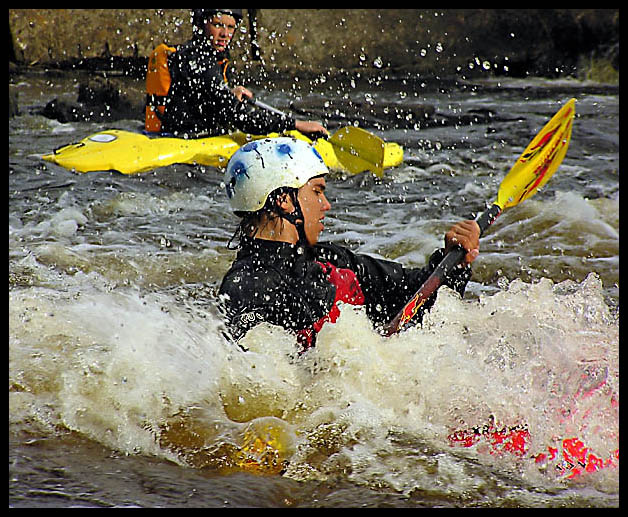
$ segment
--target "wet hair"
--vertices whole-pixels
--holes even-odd
[[[262,208],[254,212],[234,211],[235,215],[242,219],[239,224],[227,245],[228,249],[238,249],[243,236],[248,237],[253,237],[266,225],[277,219],[284,219],[288,220],[294,224],[294,216],[290,217],[291,214],[286,214],[279,206],[279,202],[282,196],[286,194],[290,195],[295,206],[299,206],[297,201],[298,189],[291,187],[280,187],[271,192]],[[300,208],[298,212],[300,215]]]

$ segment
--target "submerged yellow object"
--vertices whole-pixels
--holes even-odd
[[[259,474],[279,474],[285,470],[295,449],[295,435],[290,425],[277,417],[261,417],[247,423],[240,435],[241,446],[234,458],[235,465],[239,468],[246,471]]]
[[[102,131],[87,137],[79,142],[62,147],[49,154],[42,156],[43,159],[78,173],[113,170],[125,174],[137,174],[176,163],[195,164],[217,167],[224,167],[235,151],[250,140],[283,136],[276,133],[258,136],[239,133],[195,139],[156,136],[152,137],[139,133],[122,130],[112,129]],[[337,154],[333,143],[322,138],[312,142],[329,168],[354,174],[366,170],[371,170],[379,175],[382,168],[389,168],[399,165],[403,159],[403,148],[395,143],[384,143],[383,163],[355,165],[354,160],[345,165]],[[358,140],[352,148],[353,152],[358,156],[367,151],[371,154],[369,149],[362,150],[362,141]],[[297,131],[289,131],[288,135],[310,142],[308,138]],[[351,132],[350,138],[355,138],[355,134]],[[364,146],[371,146],[370,140]],[[338,154],[346,154],[339,150]]]

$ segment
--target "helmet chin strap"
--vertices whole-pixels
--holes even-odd
[[[291,189],[288,194],[290,195],[294,206],[293,212],[289,213],[282,209],[280,209],[280,216],[294,225],[297,230],[298,236],[297,244],[305,247],[309,245],[305,234],[304,223],[304,218],[298,198],[298,189]]]

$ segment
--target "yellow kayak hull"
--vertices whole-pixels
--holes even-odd
[[[152,137],[130,131],[111,129],[91,135],[77,143],[68,145],[41,157],[46,160],[78,173],[113,170],[125,174],[136,174],[177,163],[205,165],[218,168],[224,167],[236,150],[249,141],[262,138],[283,136],[276,133],[266,135],[256,136],[240,133],[196,139],[186,139],[170,137]],[[327,165],[332,170],[345,171],[335,154],[333,146],[326,139],[318,139],[313,143]],[[384,160],[384,168],[395,167],[403,162],[403,147],[388,141],[385,145]],[[289,135],[309,142],[313,142],[297,131],[289,131]]]

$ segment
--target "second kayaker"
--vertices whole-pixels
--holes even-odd
[[[326,130],[319,122],[297,120],[287,115],[283,116],[263,109],[253,109],[245,100],[252,97],[251,91],[243,86],[229,84],[229,46],[237,26],[242,18],[242,9],[194,9],[193,14],[193,38],[180,46],[167,57],[171,83],[164,105],[164,112],[161,118],[161,131],[179,136],[211,136],[223,134],[236,130],[253,134],[265,134],[296,129],[307,134],[327,134]]]

